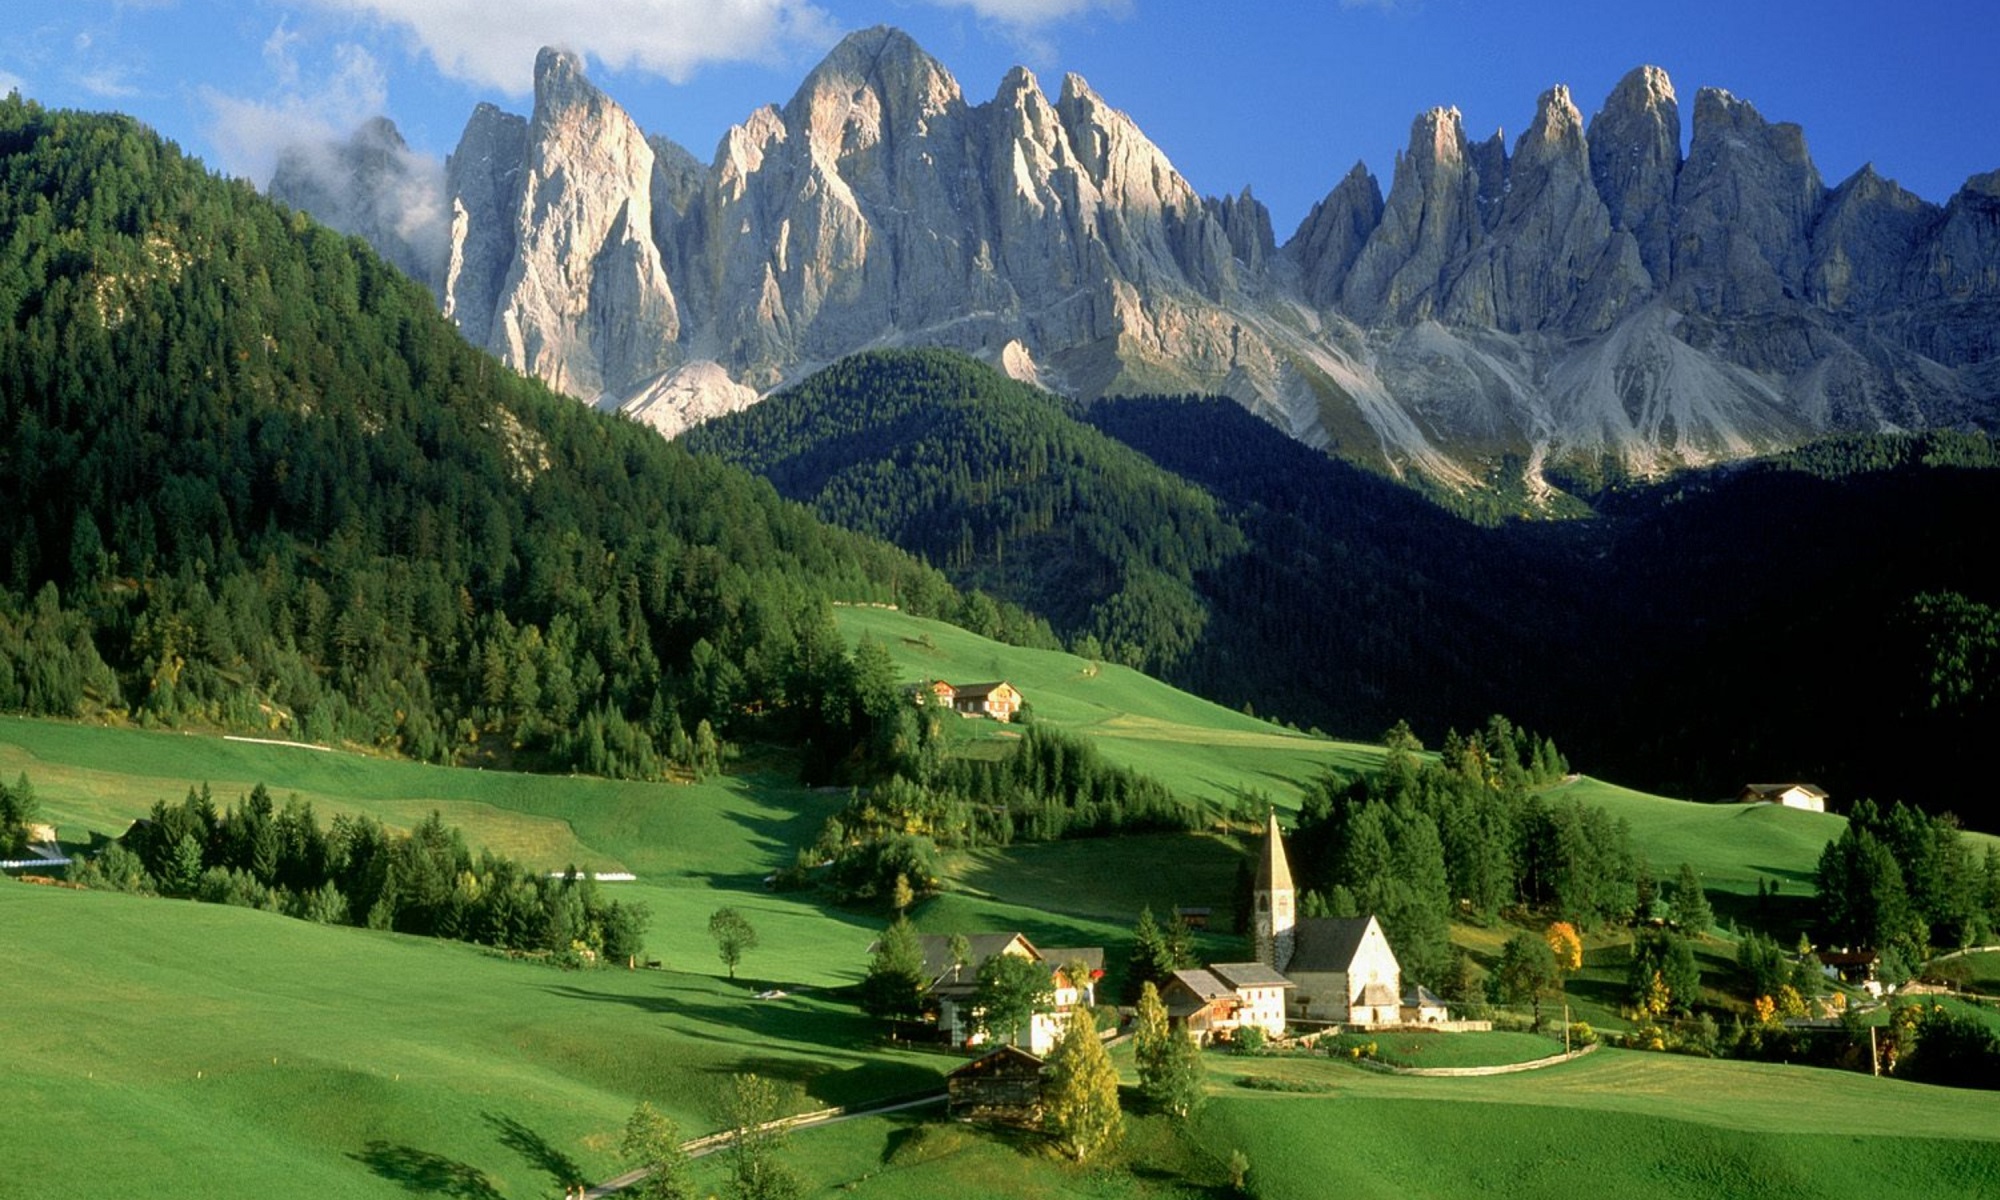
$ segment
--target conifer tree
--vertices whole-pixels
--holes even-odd
[[[1713,922],[1713,911],[1692,864],[1682,863],[1678,871],[1671,907],[1671,913],[1674,924],[1685,932],[1697,935],[1707,930]]]

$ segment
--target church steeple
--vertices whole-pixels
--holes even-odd
[[[1265,841],[1254,885],[1254,915],[1253,930],[1256,960],[1280,972],[1285,970],[1293,954],[1296,913],[1295,891],[1276,816],[1274,809],[1268,813]]]

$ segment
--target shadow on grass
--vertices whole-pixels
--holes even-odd
[[[407,1191],[418,1194],[457,1197],[463,1200],[501,1200],[501,1194],[485,1173],[470,1165],[422,1149],[375,1140],[369,1142],[363,1150],[348,1156],[365,1165],[380,1178],[399,1184]]]
[[[483,1120],[496,1131],[503,1145],[519,1154],[535,1168],[547,1174],[566,1189],[589,1182],[576,1162],[536,1132],[512,1117],[490,1113],[482,1113]]]

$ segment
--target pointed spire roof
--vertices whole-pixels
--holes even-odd
[[[1268,811],[1265,847],[1259,863],[1255,886],[1256,890],[1266,892],[1291,891],[1294,887],[1287,857],[1285,853],[1275,811]]]

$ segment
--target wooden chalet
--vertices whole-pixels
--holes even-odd
[[[914,703],[921,707],[927,704],[935,704],[945,708],[955,708],[957,691],[949,682],[939,679],[910,685],[908,692]]]
[[[947,1075],[947,1114],[954,1119],[1018,1125],[1039,1129],[1043,1115],[1043,1059],[1017,1047],[1006,1045],[955,1069]]]
[[[986,716],[1002,722],[1010,722],[1022,703],[1021,693],[1005,680],[964,685],[957,688],[955,698],[952,703],[955,710],[963,714]]]

